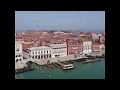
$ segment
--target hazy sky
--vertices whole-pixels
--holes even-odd
[[[84,29],[91,29],[89,30],[96,29],[103,29],[104,31],[105,27],[105,11],[15,11],[15,30],[21,30],[36,29],[36,28],[40,29],[44,29],[48,30],[53,29],[59,29],[66,30],[71,29],[69,30],[73,29],[75,30],[77,29],[79,30]]]

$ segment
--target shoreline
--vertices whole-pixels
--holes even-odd
[[[49,63],[53,63],[59,61],[63,62],[66,61],[70,61],[71,60],[72,61],[82,59],[86,59],[84,58],[89,59],[89,58],[84,55],[81,55],[77,54],[76,58],[74,54],[72,55],[68,55],[65,57],[54,58],[44,59],[40,59],[36,60],[28,59],[25,60],[25,58],[21,63],[17,64],[19,63],[15,63],[15,71],[17,69],[21,69],[25,67],[26,67],[26,63],[30,61],[39,65],[44,65],[48,63],[49,60]],[[95,56],[102,56],[103,53],[105,53],[105,51],[100,51],[102,52],[96,52],[99,54],[93,53],[92,57],[93,56],[95,58],[100,58]],[[105,57],[105,56],[104,55],[104,57]]]
[[[15,79],[49,79],[50,74],[53,80],[54,79],[74,79],[72,78],[77,79],[88,79],[86,78],[95,79],[103,79],[105,78],[104,73],[105,75],[105,67],[104,62],[105,64],[105,58],[100,58],[102,59],[101,61],[92,63],[84,64],[82,62],[78,62],[74,61],[74,64],[75,68],[73,69],[68,70],[64,70],[60,67],[51,68],[46,66],[47,65],[43,66],[40,66],[36,64],[34,64],[33,62],[32,67],[36,68],[36,70],[26,72],[26,73],[15,74]],[[90,74],[88,75],[87,73],[89,72]],[[99,70],[102,70],[100,73]]]

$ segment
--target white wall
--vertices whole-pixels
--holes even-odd
[[[51,42],[50,46],[52,49],[52,58],[56,57],[54,56],[57,55],[61,55],[58,57],[62,57],[67,56],[67,50],[67,46],[66,42],[61,43],[63,44],[52,44]],[[60,48],[61,47],[66,47],[66,48],[56,49],[53,48]]]
[[[17,59],[20,60],[21,58],[21,62],[23,60],[22,47],[22,43],[20,42],[15,42],[15,63]],[[18,48],[19,51],[17,51]],[[20,58],[19,56],[20,54]],[[17,57],[16,58],[16,56],[17,56]]]
[[[86,54],[92,53],[92,41],[87,41],[89,42],[83,42],[83,49],[84,47],[83,53]],[[86,47],[87,45],[87,49]],[[88,48],[89,46],[89,50]]]

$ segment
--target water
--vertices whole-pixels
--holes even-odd
[[[60,67],[52,69],[50,68],[45,67],[43,68],[37,65],[33,65],[33,67],[37,68],[37,70],[29,72],[24,73],[17,75],[15,75],[15,79],[50,79],[51,76],[51,79],[105,79],[105,59],[103,58],[102,60],[97,62],[85,64],[82,64],[82,62],[74,62],[74,64],[75,68],[70,70],[62,70]]]

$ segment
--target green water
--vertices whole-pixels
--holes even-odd
[[[52,69],[53,68],[49,68],[45,67],[43,68],[40,66],[36,65],[32,66],[38,69],[37,70],[24,73],[17,75],[15,75],[15,79],[50,79],[50,75],[51,77],[51,79],[105,79],[105,59],[103,58],[102,60],[97,62],[85,64],[82,64],[82,62],[74,62],[74,64],[75,68],[70,70],[62,70],[60,67]],[[43,74],[42,72],[43,70]]]

